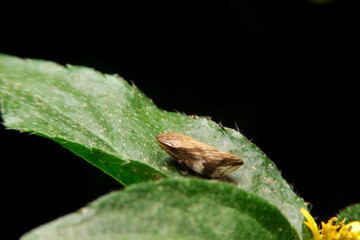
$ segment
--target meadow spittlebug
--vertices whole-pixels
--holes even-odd
[[[241,159],[234,155],[184,135],[177,133],[162,133],[157,136],[157,140],[163,149],[177,160],[181,165],[185,166],[202,175],[212,177],[223,177],[238,169],[243,165],[243,161]]]

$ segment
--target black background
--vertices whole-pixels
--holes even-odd
[[[119,1],[115,2],[90,0],[54,1],[4,1],[0,2],[0,52],[28,58],[39,58],[66,64],[89,66],[105,73],[116,73],[135,84],[162,109],[210,117],[225,126],[235,128],[235,122],[243,134],[255,143],[274,161],[287,181],[294,186],[294,190],[313,206],[312,214],[324,221],[348,205],[359,201],[358,137],[359,133],[358,101],[359,39],[359,1],[338,1],[325,5],[314,5],[304,0],[172,1]],[[3,216],[6,224],[13,227],[12,236],[17,238],[26,231],[79,208],[109,191],[121,188],[116,182],[57,144],[37,136],[6,130],[1,126],[2,199],[7,212]]]

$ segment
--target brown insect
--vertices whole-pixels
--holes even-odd
[[[185,166],[202,175],[213,177],[223,177],[233,172],[242,166],[243,162],[241,159],[234,155],[184,135],[177,133],[162,133],[157,136],[157,140],[163,149],[177,160],[181,165]]]

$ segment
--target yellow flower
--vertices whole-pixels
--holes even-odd
[[[302,207],[301,211],[305,217],[306,221],[304,223],[308,226],[311,231],[313,235],[314,240],[360,240],[360,221],[354,221],[344,225],[345,219],[338,224],[337,223],[337,218],[335,217],[331,218],[327,223],[321,222],[322,228],[319,230],[317,225],[313,218],[308,211],[303,208]]]

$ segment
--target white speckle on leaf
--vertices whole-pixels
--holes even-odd
[[[266,183],[269,184],[273,183],[273,179],[271,178],[265,178]]]
[[[81,213],[85,214],[86,213],[88,212],[88,208],[87,207],[83,207],[82,209],[81,207]]]

